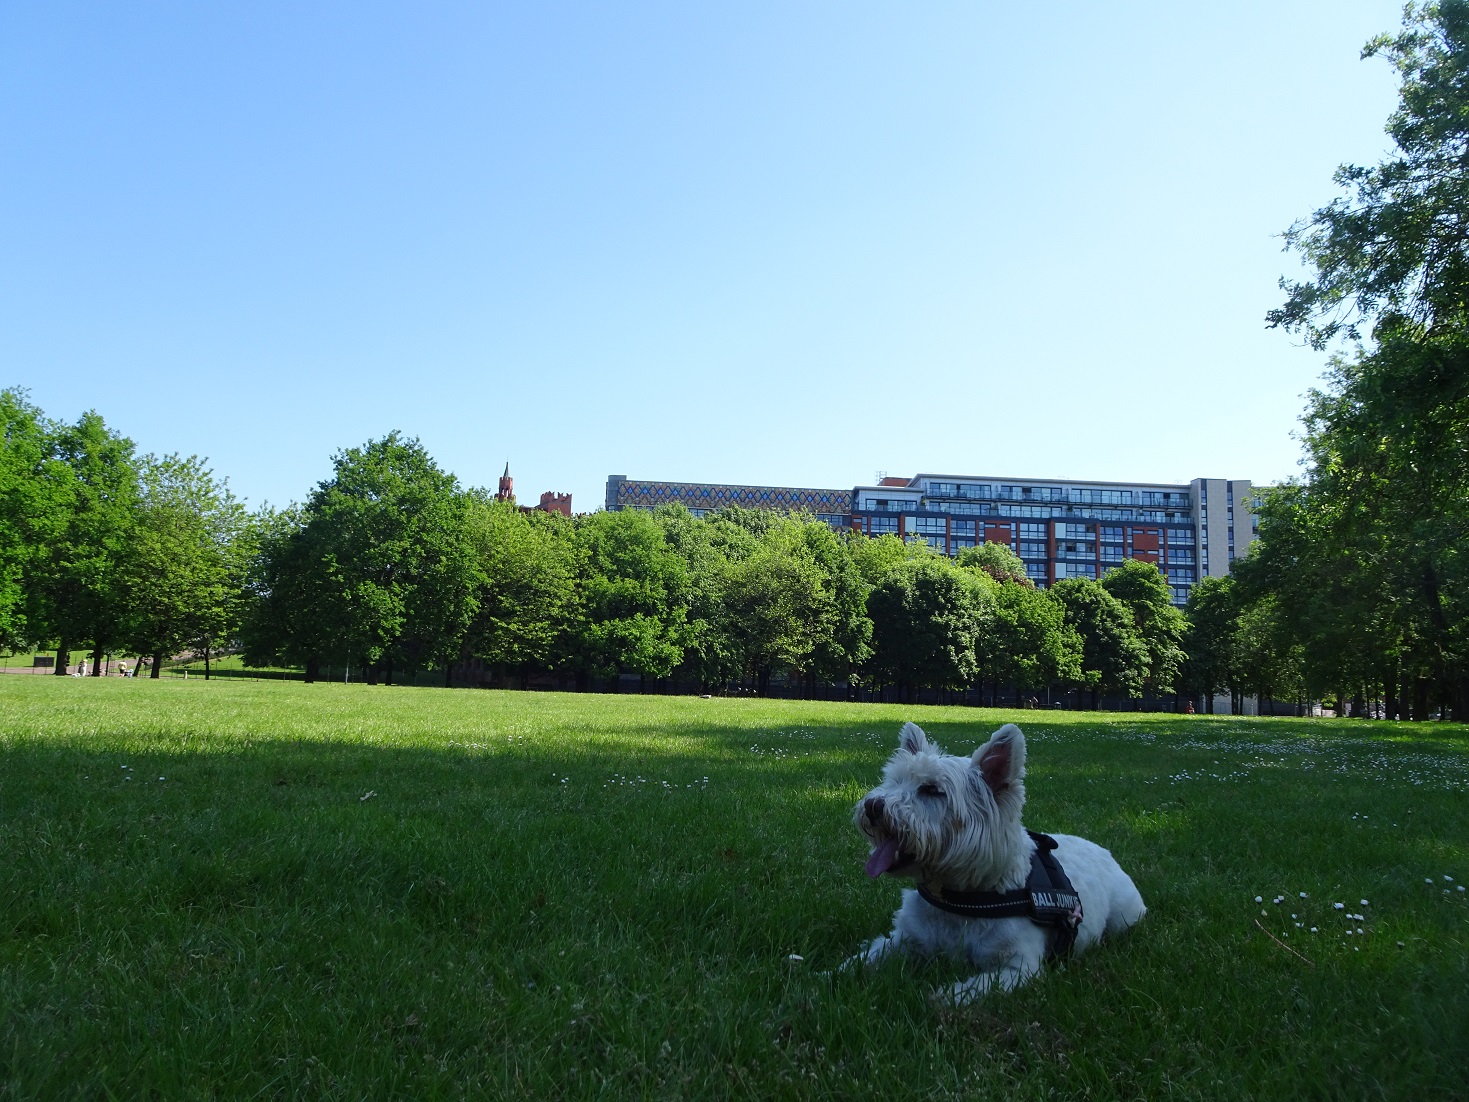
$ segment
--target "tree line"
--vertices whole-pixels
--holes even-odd
[[[1192,591],[1193,652],[1207,687],[1233,692],[1332,700],[1361,717],[1469,719],[1469,275],[1469,237],[1463,232],[1469,205],[1469,2],[1444,0],[1407,9],[1401,30],[1369,41],[1362,56],[1387,58],[1400,76],[1399,102],[1386,127],[1396,149],[1376,166],[1341,165],[1336,174],[1340,196],[1290,228],[1284,237],[1305,263],[1307,278],[1281,281],[1286,301],[1267,316],[1270,324],[1300,335],[1314,348],[1334,351],[1323,386],[1310,392],[1304,422],[1303,475],[1261,495],[1259,543],[1226,579],[1205,580]]]
[[[568,517],[517,508],[442,471],[417,441],[395,433],[333,456],[333,472],[298,507],[247,511],[197,457],[143,455],[92,412],[70,425],[50,421],[19,390],[0,392],[5,431],[0,485],[0,646],[55,646],[59,673],[76,650],[90,651],[95,669],[107,652],[150,656],[154,677],[174,653],[240,650],[250,665],[289,664],[314,681],[326,667],[355,667],[371,683],[440,670],[447,686],[471,663],[500,683],[519,684],[551,672],[584,689],[620,677],[767,693],[774,678],[813,692],[820,686],[887,688],[904,700],[921,690],[982,691],[992,700],[1021,700],[1050,688],[1090,690],[1091,698],[1173,693],[1182,683],[1185,625],[1156,566],[1130,561],[1097,581],[1072,579],[1037,590],[1008,546],[984,544],[952,561],[919,542],[838,532],[808,516],[731,508],[698,518],[679,506]]]

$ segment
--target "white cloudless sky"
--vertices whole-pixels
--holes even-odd
[[[1298,470],[1297,417],[1325,358],[1263,323],[1295,261],[1281,250],[1280,231],[1335,196],[1334,167],[1381,159],[1397,85],[1386,61],[1358,59],[1366,39],[1400,25],[1400,4],[1376,0],[1004,4],[688,3],[85,3],[15,0],[0,8],[0,386],[23,386],[48,414],[68,421],[92,407],[145,451],[203,454],[250,503],[300,501],[330,470],[331,454],[400,428],[467,484],[492,486],[508,459],[522,503],[547,490],[571,491],[578,511],[601,504],[606,476],[847,488],[882,471],[1161,481],[1220,476],[1272,482]]]

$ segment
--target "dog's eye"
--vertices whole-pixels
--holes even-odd
[[[944,791],[940,786],[934,783],[924,783],[918,787],[917,792],[919,796],[930,798],[944,799]]]

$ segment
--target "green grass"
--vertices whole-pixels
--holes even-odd
[[[0,668],[24,668],[28,669],[34,667],[34,658],[38,655],[54,657],[54,651],[40,650],[42,651],[8,652],[0,653]],[[77,659],[73,659],[71,664],[74,668]]]
[[[245,676],[289,673],[300,677],[301,667],[264,666],[258,667],[247,666],[240,654],[212,657],[208,666],[212,674]],[[169,661],[165,663],[162,676],[181,676],[186,669],[190,676],[204,676],[207,665],[201,656],[183,661]],[[335,676],[331,678],[322,677],[324,681],[341,680],[343,670],[339,667],[332,671]]]
[[[1024,712],[688,698],[602,697],[320,684],[6,677],[0,680],[0,1098],[101,1097],[983,1098],[1462,1098],[1469,1069],[1469,895],[1453,889],[1469,878],[1469,737],[1461,726]],[[1015,992],[960,1011],[932,1006],[927,993],[964,973],[959,965],[898,962],[867,975],[822,975],[888,925],[899,885],[862,876],[866,850],[848,818],[910,716],[952,750],[969,749],[1004,719],[1025,725],[1030,749],[1028,825],[1084,834],[1113,849],[1151,908],[1140,928]]]

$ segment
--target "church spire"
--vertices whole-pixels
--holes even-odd
[[[507,460],[503,474],[499,480],[498,490],[495,496],[497,501],[514,503],[513,480],[509,471],[509,464]]]

